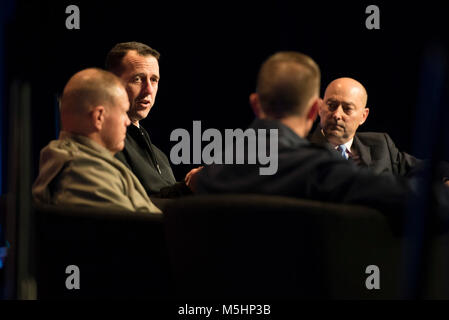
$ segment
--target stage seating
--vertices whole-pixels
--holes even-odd
[[[38,299],[56,299],[125,298],[162,298],[168,296],[171,285],[168,270],[169,270],[164,239],[162,214],[144,214],[116,211],[109,211],[105,212],[87,209],[73,208],[61,208],[48,206],[35,208],[36,220],[36,275],[38,294]],[[75,265],[79,267],[80,273],[80,289],[68,290],[65,285],[66,278],[70,275],[64,272],[69,265]]]
[[[331,204],[273,196],[251,195],[227,195],[195,197],[172,203],[165,210],[167,236],[176,290],[178,297],[222,298],[390,298],[398,296],[399,253],[401,241],[400,237],[396,236],[383,215],[379,212],[365,207]],[[365,272],[368,265],[377,265],[381,272],[381,290],[368,290],[364,283],[368,276]]]
[[[249,195],[209,195],[188,197],[164,202],[164,215],[142,214],[123,212],[104,212],[75,208],[36,207],[36,275],[39,299],[114,298],[186,299],[198,298],[215,300],[228,298],[269,299],[397,299],[404,298],[404,282],[409,281],[405,266],[408,258],[405,254],[409,240],[384,213],[361,206],[334,204],[275,196]],[[432,298],[448,298],[449,237],[446,232],[432,237],[422,296]],[[80,290],[67,290],[65,268],[69,265],[77,265],[80,269]],[[376,265],[380,271],[380,289],[368,290],[365,283],[371,272],[366,274],[366,267]]]

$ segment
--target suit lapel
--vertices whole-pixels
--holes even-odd
[[[362,143],[356,134],[354,137],[353,144],[353,148],[356,149],[360,158],[361,163],[369,167],[371,165],[372,161],[371,155],[370,148]]]

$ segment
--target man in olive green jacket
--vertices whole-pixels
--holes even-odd
[[[129,102],[126,91],[118,78],[111,73],[98,69],[86,69],[75,74],[69,81],[64,89],[61,104],[61,119],[63,128],[58,139],[49,143],[41,152],[39,175],[34,184],[32,190],[34,200],[38,203],[95,207],[101,209],[119,209],[157,213],[161,212],[150,200],[140,182],[129,169],[114,157],[115,153],[123,149],[126,129],[130,122],[127,113],[129,106]]]

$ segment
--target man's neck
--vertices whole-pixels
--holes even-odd
[[[69,134],[74,135],[83,136],[90,139],[90,140],[94,142],[105,149],[106,150],[113,155],[117,152],[116,151],[109,150],[99,134],[95,132],[93,133],[79,133],[75,132],[71,131],[73,132],[68,132]]]
[[[136,122],[132,122],[132,124],[139,128],[140,128],[140,126],[139,121],[134,121]]]
[[[307,129],[307,125],[305,119],[301,117],[300,117],[293,116],[285,118],[279,119],[279,121],[288,127],[292,130],[299,136],[303,138],[307,137],[308,131],[311,129]]]

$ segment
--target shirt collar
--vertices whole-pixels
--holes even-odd
[[[347,150],[350,152],[351,152],[351,148],[353,143],[354,138],[351,138],[349,141],[344,144],[345,145]]]

